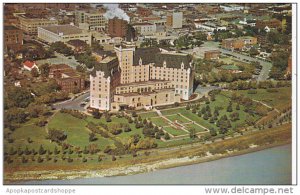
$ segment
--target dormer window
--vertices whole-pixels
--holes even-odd
[[[142,59],[140,57],[139,61],[139,65],[142,65]]]

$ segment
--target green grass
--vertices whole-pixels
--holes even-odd
[[[166,127],[163,128],[163,129],[168,132],[168,133],[174,135],[172,136],[185,135],[189,133],[181,129],[176,129],[170,126]]]
[[[255,94],[248,94],[248,90],[241,90],[233,91],[239,94],[242,94],[254,100],[262,101],[268,105],[278,109],[278,110],[282,110],[291,104],[291,100],[292,92],[291,87],[281,87],[283,88],[278,88],[278,92],[267,92],[267,90],[265,89],[257,89],[257,93]],[[223,91],[222,93],[229,95],[233,92],[229,91]]]
[[[150,118],[150,119],[155,125],[160,126],[168,126],[168,124],[169,126],[168,121],[165,121],[167,120],[161,117],[153,117],[155,118]]]
[[[13,132],[12,132],[11,136],[14,140],[14,142],[13,143],[9,143],[5,140],[4,139],[4,144],[5,150],[11,148],[9,147],[14,147],[15,149],[19,147],[23,149],[25,149],[26,145],[31,151],[33,149],[38,150],[41,144],[46,149],[54,149],[55,146],[58,146],[54,143],[51,143],[50,140],[46,139],[47,134],[44,128],[43,127],[39,127],[33,124],[27,123],[29,124],[25,124],[19,128],[18,128]],[[29,136],[32,141],[34,141],[32,143],[28,143],[27,139]]]
[[[167,118],[172,121],[175,122],[176,120],[180,123],[183,124],[181,123],[186,123],[191,122],[185,118],[184,118],[181,116],[177,114],[175,115],[166,116],[166,118]]]
[[[82,148],[92,143],[97,144],[99,148],[103,150],[107,145],[111,145],[114,142],[110,139],[104,138],[99,135],[96,135],[97,139],[97,140],[93,142],[89,142],[89,133],[92,133],[85,127],[88,121],[78,119],[68,114],[62,113],[57,113],[52,119],[49,123],[49,129],[54,128],[52,129],[57,129],[62,130],[67,132],[67,138],[66,142],[74,146],[78,146]]]
[[[187,130],[193,129],[191,128],[194,128],[196,132],[201,132],[205,131],[205,129],[196,124],[188,124],[184,126],[188,129]]]
[[[240,110],[236,110],[236,103],[233,103],[233,112],[227,112],[227,110],[226,110],[230,100],[229,98],[225,96],[221,93],[222,94],[216,95],[215,101],[211,101],[209,105],[209,107],[210,105],[212,116],[216,107],[222,108],[219,111],[219,117],[224,116],[222,115],[227,115],[228,118],[230,118],[229,115],[234,112],[238,112],[240,120],[235,121],[231,123],[233,127],[235,126],[239,127],[244,125],[245,124],[245,120],[248,116],[248,114],[243,111],[244,107],[240,104]],[[182,115],[199,124],[209,129],[212,128],[218,129],[218,128],[215,124],[211,123],[209,123],[209,120],[204,120],[203,117],[204,116],[200,117],[196,114],[192,113],[192,111],[191,110],[187,110],[184,108],[180,108],[176,109],[171,109],[161,110],[162,115],[168,115],[177,114],[173,116],[178,116],[177,113],[181,113]],[[200,110],[204,107],[206,107],[206,104],[201,106],[199,110],[197,112]],[[261,118],[258,115],[253,118],[257,119]]]
[[[155,112],[149,112],[145,113],[137,114],[143,118],[147,118],[156,117],[159,115]]]

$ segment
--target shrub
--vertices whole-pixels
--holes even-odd
[[[93,132],[89,134],[89,142],[92,142],[97,140],[97,138]]]
[[[137,117],[138,116],[136,112],[134,110],[132,113],[132,117]]]
[[[39,156],[37,160],[38,163],[42,163],[43,161],[43,159]]]
[[[112,159],[112,161],[116,161],[116,158],[113,154]]]
[[[84,163],[88,161],[87,160],[84,156],[82,159],[82,163],[83,161]]]

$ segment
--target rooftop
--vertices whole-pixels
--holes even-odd
[[[59,35],[59,33],[63,33],[63,35],[79,34],[83,32],[84,31],[79,28],[75,26],[71,25],[50,25],[52,26],[39,27],[49,31]]]

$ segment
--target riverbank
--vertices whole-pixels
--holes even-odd
[[[156,171],[156,170],[188,165],[205,162],[216,160],[223,158],[236,156],[258,151],[273,147],[274,147],[291,143],[291,125],[286,125],[285,127],[270,129],[253,133],[239,137],[226,140],[216,143],[212,143],[207,145],[203,145],[190,149],[182,149],[179,151],[169,151],[156,154],[159,156],[150,156],[146,159],[139,159],[139,163],[134,163],[131,161],[126,162],[128,165],[118,164],[114,167],[106,168],[98,166],[84,167],[71,170],[69,166],[69,170],[64,167],[60,169],[34,170],[25,169],[11,172],[5,171],[5,184],[17,184],[18,182],[22,182],[30,180],[58,180],[67,179],[86,178],[105,177],[125,175],[129,175],[147,172]],[[245,149],[240,149],[228,150],[229,148],[242,143],[244,143]],[[220,150],[220,147],[225,148],[226,150]],[[265,139],[268,138],[268,143]],[[207,151],[204,154],[203,151]]]

